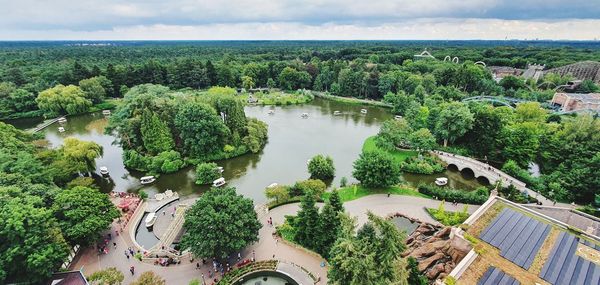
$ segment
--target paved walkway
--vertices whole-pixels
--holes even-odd
[[[157,266],[135,260],[131,257],[127,259],[124,252],[129,247],[134,246],[129,237],[129,229],[135,230],[135,226],[129,227],[122,233],[115,237],[114,232],[118,228],[115,223],[112,230],[113,236],[109,253],[105,255],[98,255],[96,250],[92,248],[84,249],[84,253],[80,255],[72,265],[70,269],[82,269],[85,275],[89,275],[93,272],[114,266],[125,274],[124,284],[128,284],[145,271],[153,271],[165,279],[167,284],[187,284],[194,279],[201,279],[201,274],[207,275],[212,266],[210,261],[198,271],[195,263],[201,260],[182,260],[181,264],[167,267]],[[251,260],[253,249],[257,260],[264,260],[275,259],[300,265],[321,279],[320,284],[327,284],[327,267],[321,267],[320,264],[323,260],[312,253],[299,249],[276,240],[273,235],[276,226],[283,223],[285,215],[295,214],[299,208],[299,203],[283,205],[267,213],[259,211],[259,219],[263,226],[259,232],[259,241],[253,244],[241,252],[242,258]],[[366,212],[370,210],[378,215],[384,216],[395,213],[400,213],[427,222],[436,223],[423,208],[426,207],[435,208],[439,206],[440,201],[417,197],[392,195],[388,198],[386,194],[368,196],[343,204],[350,215],[358,217],[359,224],[363,224],[367,219]],[[446,203],[446,210],[462,210],[462,203],[456,206]],[[129,269],[131,265],[135,266],[135,276],[130,275]],[[471,214],[478,206],[469,205],[468,210]],[[273,220],[274,226],[269,226],[267,220],[270,216]],[[113,241],[117,243],[116,249],[112,245]],[[207,284],[212,284],[207,278]],[[236,263],[233,259],[231,264]]]

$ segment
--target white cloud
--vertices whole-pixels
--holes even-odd
[[[600,31],[596,27],[600,26],[600,20],[525,21],[519,20],[473,19],[422,19],[414,21],[400,22],[369,26],[353,24],[345,24],[327,23],[319,25],[309,25],[301,23],[279,22],[261,23],[257,22],[243,23],[196,25],[141,25],[116,27],[108,30],[88,31],[55,30],[47,31],[0,31],[0,38],[12,40],[77,40],[81,39],[94,40],[296,40],[357,40],[434,39],[503,39],[507,38],[530,39],[564,39],[585,40],[600,38]]]

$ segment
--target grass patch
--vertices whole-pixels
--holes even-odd
[[[351,186],[344,187],[337,190],[342,202],[346,202],[358,199],[369,195],[378,194],[388,194],[410,196],[421,197],[426,198],[430,198],[429,196],[422,194],[415,190],[406,186],[393,186],[386,188],[376,188],[378,189],[367,188],[360,185],[349,185]],[[329,198],[330,192],[323,193],[323,199],[325,200]]]
[[[402,162],[408,158],[411,157],[415,157],[419,154],[418,153],[417,151],[407,150],[395,150],[389,151],[378,147],[375,140],[377,136],[371,136],[365,140],[362,150],[363,152],[368,151],[382,151],[390,154],[398,163]]]
[[[442,201],[441,207],[437,209],[431,208],[426,208],[426,210],[430,216],[439,222],[446,226],[454,226],[462,224],[470,215],[467,211],[467,206],[461,211],[455,211],[457,212],[449,211],[444,211],[443,206],[444,201]]]

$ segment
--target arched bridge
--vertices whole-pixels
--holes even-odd
[[[443,161],[449,165],[447,166],[453,165],[457,167],[459,171],[467,171],[469,170],[473,172],[475,178],[480,179],[484,178],[488,180],[490,184],[494,184],[499,181],[505,186],[513,184],[518,191],[527,193],[528,195],[537,199],[545,205],[553,205],[553,201],[545,197],[533,190],[527,188],[525,183],[493,167],[486,163],[467,157],[435,150],[434,153]],[[573,208],[570,204],[560,204],[560,206]]]
[[[462,100],[462,102],[484,102],[495,103],[510,107],[510,108],[514,108],[517,104],[523,102],[527,102],[527,100],[524,100],[510,97],[490,96],[476,96],[472,97],[469,97]]]

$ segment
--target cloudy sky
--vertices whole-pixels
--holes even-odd
[[[275,40],[312,39],[501,39],[507,38],[530,39],[564,39],[587,40],[600,39],[600,0],[361,0],[152,0],[0,0],[0,40],[79,40],[220,40],[271,39]]]

